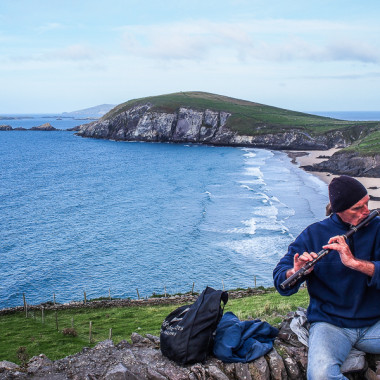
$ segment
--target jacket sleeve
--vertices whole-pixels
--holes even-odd
[[[372,230],[372,234],[376,236],[376,238],[374,246],[375,246],[371,262],[375,265],[375,271],[373,276],[368,278],[368,285],[369,287],[373,287],[379,290],[380,290],[380,226],[378,223],[377,228],[374,232]],[[375,218],[378,219],[380,218]]]
[[[299,280],[293,285],[283,289],[280,286],[281,283],[286,280],[286,273],[289,269],[293,268],[294,260],[294,255],[297,253],[301,254],[306,251],[308,251],[305,244],[305,241],[307,233],[305,230],[297,238],[293,243],[288,246],[288,251],[285,255],[279,262],[275,268],[273,272],[274,285],[277,290],[281,295],[285,296],[289,296],[297,292],[302,284],[303,280]]]
[[[372,263],[375,265],[375,270],[374,274],[370,279],[369,277],[368,286],[373,287],[380,290],[380,261],[376,261]]]

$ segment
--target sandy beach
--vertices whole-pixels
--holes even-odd
[[[286,151],[287,154],[292,158],[292,162],[300,166],[312,165],[323,161],[327,159],[338,150],[337,148],[333,148],[329,150],[301,151]],[[355,177],[367,188],[369,196],[373,199],[370,199],[369,206],[370,209],[380,208],[380,178],[364,177]],[[329,184],[332,179],[337,176],[327,172],[314,172],[309,172],[318,177],[326,183]]]

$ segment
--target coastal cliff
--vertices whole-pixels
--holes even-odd
[[[178,93],[132,100],[117,106],[97,121],[79,126],[76,134],[83,137],[121,141],[189,143],[263,148],[277,150],[327,150],[331,148],[341,148],[340,152],[322,163],[306,169],[317,171],[327,171],[338,174],[346,174],[360,176],[380,176],[380,139],[377,135],[380,129],[380,122],[345,121],[287,110],[252,102],[201,92]],[[364,154],[361,150],[361,143],[370,148]],[[345,148],[355,148],[346,153]]]
[[[143,103],[135,106],[110,118],[106,118],[83,125],[78,129],[77,136],[124,141],[163,142],[184,143],[196,143],[218,145],[254,147],[273,149],[328,149],[337,145],[342,146],[348,146],[354,138],[343,131],[335,130],[322,135],[313,135],[297,127],[268,132],[261,132],[262,128],[258,127],[257,133],[252,135],[242,134],[232,128],[227,124],[232,115],[228,112],[210,110],[212,109],[199,110],[183,107],[171,112],[156,111],[151,103]]]

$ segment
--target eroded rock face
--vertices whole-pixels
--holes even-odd
[[[223,111],[215,111],[208,109],[201,111],[183,107],[174,112],[162,112],[154,111],[151,104],[138,105],[110,119],[97,121],[81,126],[77,134],[84,137],[130,141],[198,143],[219,145],[247,146],[278,149],[328,149],[337,145],[345,146],[352,142],[339,131],[335,131],[325,135],[317,136],[312,136],[297,128],[285,130],[279,133],[261,133],[254,136],[241,135],[227,126],[227,122],[231,114]]]
[[[285,380],[289,379],[300,380],[306,379],[307,355],[307,347],[298,341],[296,337],[291,335],[287,318],[280,328],[284,332],[276,339],[274,347],[268,354],[249,363],[225,363],[211,356],[204,364],[199,363],[185,366],[179,366],[162,355],[159,346],[159,338],[151,335],[141,336],[135,333],[131,337],[131,343],[123,341],[116,345],[110,340],[102,341],[93,348],[85,348],[79,353],[56,361],[52,361],[42,354],[33,358],[22,368],[13,363],[4,361],[0,363],[0,380],[7,379],[39,379],[60,380],[73,379],[77,380],[88,379],[96,379],[117,380],[122,379],[139,380],[143,379],[156,380],[201,380],[205,379],[222,380]],[[368,355],[367,362],[369,368],[365,367],[361,373],[346,375],[351,379],[371,379],[380,374],[380,355]]]
[[[362,176],[371,177],[380,177],[380,155],[370,156],[361,156],[357,153],[338,152],[334,154],[327,160],[311,166],[304,166],[304,169],[310,171],[329,172],[333,174],[343,174],[358,177]]]

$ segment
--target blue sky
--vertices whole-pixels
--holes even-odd
[[[205,91],[299,111],[380,110],[379,94],[380,78],[380,2],[376,0],[312,0],[308,1],[290,0],[209,0],[144,0],[80,0],[0,0],[0,113],[29,113],[73,111],[105,103],[117,104],[136,98],[182,91]]]

